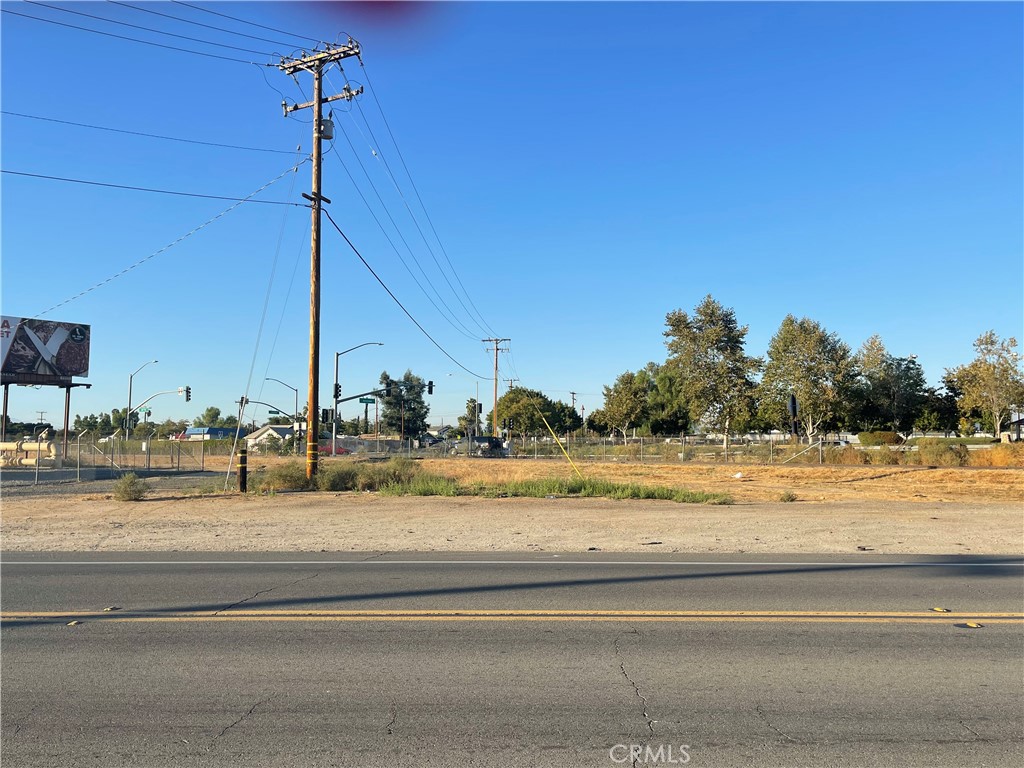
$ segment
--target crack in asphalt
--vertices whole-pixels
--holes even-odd
[[[368,557],[364,558],[361,562],[366,562],[383,557],[390,553],[387,551],[383,551],[381,552],[372,554]]]
[[[386,727],[388,735],[394,735],[394,729],[397,719],[397,701],[392,697],[389,709],[389,714],[391,715],[391,719]]]
[[[655,734],[654,724],[656,721],[651,718],[648,711],[648,702],[646,697],[642,693],[638,685],[630,676],[625,668],[624,660],[622,658],[620,644],[620,638],[616,637],[614,643],[615,653],[616,657],[619,661],[619,668],[621,673],[633,688],[636,696],[641,701],[641,712],[648,730],[649,734],[644,742],[644,747]],[[635,627],[631,627],[632,631],[639,639],[643,636]],[[632,762],[634,767],[638,764],[635,757]]]
[[[762,709],[761,705],[757,705],[756,711],[764,722],[773,730],[778,734],[784,738],[797,744],[798,740],[792,737],[792,736],[778,728],[770,722],[767,716]]]
[[[283,588],[289,587],[304,581],[310,580],[320,575],[319,571],[309,576],[303,577],[287,584],[279,585],[263,590],[259,591],[253,595],[231,604],[225,607],[213,612],[214,616],[219,615],[236,607],[256,598],[261,595]]]
[[[252,715],[255,710],[260,706],[270,701],[272,697],[269,697],[256,703],[244,714],[236,720],[222,729],[220,733],[215,736],[207,748],[207,752],[211,749],[216,741],[223,736],[226,732],[239,724]]]
[[[957,721],[961,726],[967,730],[979,739],[982,739],[983,737],[969,726],[962,720]]]

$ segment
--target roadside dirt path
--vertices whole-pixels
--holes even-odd
[[[1014,554],[1024,553],[1024,517],[1019,503],[992,503],[860,501],[777,503],[741,503],[725,506],[591,499],[513,499],[394,497],[355,493],[281,493],[271,496],[196,496],[158,488],[143,502],[118,502],[104,494],[6,497],[3,502],[0,547],[7,554],[22,551],[542,551],[819,553]]]

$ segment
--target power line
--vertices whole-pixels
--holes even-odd
[[[5,110],[0,110],[0,114],[67,125],[158,139],[203,145],[221,148],[226,148],[258,152],[289,154],[294,154],[294,150],[284,150],[243,146],[161,135],[89,124]]]
[[[141,30],[153,33],[213,46],[270,57],[272,54],[261,51],[238,47],[222,43],[197,38],[134,24],[91,14],[51,5],[33,0],[22,0],[27,4],[46,8],[52,10],[98,20],[104,22]]]
[[[365,63],[360,55],[359,60],[368,87],[394,146],[420,205],[445,258],[470,304],[485,327],[493,333],[486,321],[476,306],[461,280],[450,259],[423,201],[392,130],[384,112],[382,106],[370,79]],[[357,106],[362,114],[361,106],[358,101]]]
[[[109,3],[131,9],[136,11],[149,13],[189,24],[246,38],[290,47],[292,44],[265,38],[251,35],[224,28],[206,24],[185,18],[146,8],[136,6],[116,0],[107,0]]]
[[[168,45],[98,30],[17,12],[3,7],[0,12],[33,20],[114,38],[170,50],[221,60],[258,66],[275,66],[267,63],[262,64],[237,58],[218,55],[175,46]]]
[[[423,327],[404,306],[373,269],[333,219],[327,209],[322,209],[323,212],[359,259],[394,301],[425,336],[450,360],[460,368],[476,378],[483,379],[486,378],[468,369],[444,349]]]
[[[257,27],[289,36],[317,42],[323,42],[314,38],[285,31],[222,13],[198,6],[179,0],[171,0],[173,3],[231,20]]]
[[[377,188],[362,162],[360,157],[347,133],[343,127],[339,125],[342,134],[346,139],[362,170],[381,205],[396,231],[396,232],[419,269],[423,277],[432,290],[437,298],[443,305],[444,301],[437,289],[433,284],[415,255],[411,247],[405,238]],[[442,316],[458,331],[468,338],[476,338],[463,324],[461,324],[453,314],[447,315],[441,309],[428,295],[428,298]],[[408,270],[408,266],[399,253],[399,258]],[[420,284],[413,274],[413,280]],[[420,286],[423,291],[426,296],[426,291]],[[461,328],[461,329],[455,325],[456,322]]]
[[[392,249],[416,285],[431,304],[444,319],[457,330],[462,332],[442,310],[422,285],[395,244],[387,230],[359,187],[347,165],[339,154],[335,154],[350,180],[352,187],[361,199]],[[381,201],[387,215],[388,211],[386,205]],[[397,227],[392,217],[392,224]],[[406,242],[406,249],[410,248]],[[402,232],[398,231],[400,238]]]
[[[88,185],[172,195],[198,198],[280,205],[300,206],[305,207],[303,203],[284,201],[252,200],[250,196],[242,198],[176,191],[117,184],[39,174],[3,169],[0,173],[9,174],[20,176]]]
[[[370,134],[370,139],[367,139],[358,122],[353,119],[353,122],[363,138],[369,145],[374,156],[383,164],[387,175],[391,180],[433,261],[454,296],[472,322],[477,322],[448,277],[437,258],[401,188],[385,157],[378,151],[379,145],[369,123],[366,119],[357,100],[356,105]],[[460,322],[467,331],[467,337],[472,337],[467,327]],[[483,331],[484,327],[478,323],[477,324]],[[449,261],[449,266],[454,270]],[[343,76],[345,72],[341,69]],[[441,299],[439,293],[437,298]]]
[[[289,168],[253,192],[245,198],[240,199],[232,205],[162,248],[132,264],[115,274],[77,294],[33,316],[33,318],[38,318],[87,294],[109,283],[173,247],[216,221],[237,208],[242,204],[279,181],[288,174],[296,171],[307,160],[303,160]]]

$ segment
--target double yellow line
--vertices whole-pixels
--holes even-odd
[[[516,622],[529,621],[562,622],[596,621],[613,622],[753,622],[768,623],[791,622],[814,623],[904,623],[947,624],[951,621],[993,624],[1024,624],[1024,613],[983,612],[979,613],[916,611],[631,611],[615,610],[393,610],[261,610],[232,609],[221,611],[136,612],[130,611],[5,611],[0,614],[0,623],[11,624],[44,621],[56,623],[62,621],[83,623],[91,621],[125,622],[326,621],[361,622],[466,621]]]

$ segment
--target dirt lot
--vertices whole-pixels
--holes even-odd
[[[562,498],[518,499],[392,497],[358,493],[283,493],[267,496],[210,493],[225,480],[222,472],[151,479],[152,493],[142,502],[114,501],[109,482],[36,487],[3,485],[0,543],[4,551],[413,551],[583,551],[807,553],[1019,554],[1024,553],[1024,470],[745,466],[596,464],[581,466],[585,475],[613,480],[730,493],[737,503],[730,506]],[[569,466],[547,462],[440,459],[423,462],[424,469],[470,482],[571,474]],[[777,501],[783,490],[798,496],[794,504]]]

